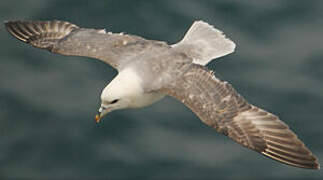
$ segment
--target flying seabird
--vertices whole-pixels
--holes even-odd
[[[235,48],[235,43],[229,39],[219,30],[205,22],[201,21],[195,21],[182,40],[178,44],[170,45],[162,41],[148,40],[138,36],[128,34],[107,32],[103,29],[94,29],[82,28],[68,22],[54,20],[56,21],[11,21],[5,22],[6,29],[16,38],[35,47],[45,49],[51,52],[64,55],[89,57],[101,60],[118,70],[118,74],[103,90],[101,96],[101,106],[95,119],[98,123],[102,117],[113,110],[128,108],[138,108],[150,105],[168,95],[177,99],[188,107],[206,124],[240,144],[273,159],[286,164],[302,168],[319,169],[319,164],[316,158],[290,128],[276,116],[247,102],[230,84],[215,77],[212,71],[208,70],[205,65],[213,59],[232,53]]]

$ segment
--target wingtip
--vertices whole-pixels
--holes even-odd
[[[3,20],[3,24],[4,24],[7,29],[8,27],[13,21],[9,20],[5,20],[4,22]]]
[[[282,152],[285,150],[275,150],[272,148],[266,148],[265,151],[261,152],[264,156],[272,159],[281,163],[292,166],[300,168],[316,170],[319,170],[320,168],[320,164],[318,163],[318,159],[304,146],[302,147],[305,148],[301,150],[304,151],[304,149],[307,153],[303,152],[305,153],[297,155],[293,152],[289,152],[291,153]]]
[[[12,35],[16,38],[24,42],[27,42],[28,38],[29,38],[27,34],[26,36],[26,33],[19,28],[19,24],[23,21],[16,20],[14,21],[8,21],[4,23],[5,25],[6,30]]]
[[[315,163],[314,161],[315,164],[313,168],[315,170],[320,170],[320,164],[318,163],[318,159],[313,155],[315,159]]]
[[[76,25],[65,21],[53,20],[55,21],[27,21],[15,20],[13,21],[8,21],[4,22],[6,30],[13,36],[19,40],[32,45],[32,46],[45,49],[50,49],[55,41],[64,37],[75,29],[80,28]]]
[[[6,26],[9,21],[10,20],[5,20],[4,19],[3,24]]]
[[[6,27],[8,27],[10,25],[14,24],[18,22],[23,22],[19,20],[4,20],[4,22],[3,22]]]
[[[5,26],[9,23],[10,23],[16,20],[4,20],[3,23]]]

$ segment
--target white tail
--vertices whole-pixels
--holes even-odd
[[[213,59],[224,56],[233,52],[236,46],[234,42],[227,38],[225,36],[221,31],[217,29],[205,22],[201,21],[195,21],[182,40],[178,43],[172,46],[180,49],[179,50],[184,52],[193,59],[193,63],[203,65],[203,66],[210,62]]]

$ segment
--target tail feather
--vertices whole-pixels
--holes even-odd
[[[55,20],[57,21],[11,21],[5,22],[5,26],[8,31],[11,34],[18,39],[26,43],[28,43],[36,47],[40,48],[44,48],[48,49],[49,48],[60,39],[64,38],[67,35],[73,30],[78,28],[79,27],[75,25],[64,21],[59,21]]]
[[[235,48],[235,43],[229,39],[225,37],[225,36],[221,31],[217,29],[205,22],[201,21],[197,21],[193,23],[193,24],[186,34],[184,38],[178,43],[172,46],[180,49],[179,50],[184,52],[194,60],[193,63],[202,65],[206,65],[208,63],[213,59],[224,56],[233,52]]]

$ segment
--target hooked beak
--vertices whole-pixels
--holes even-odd
[[[96,123],[100,123],[101,118],[109,112],[110,112],[110,110],[106,108],[102,107],[100,107],[100,109],[98,111],[97,115],[95,117],[95,121]]]

